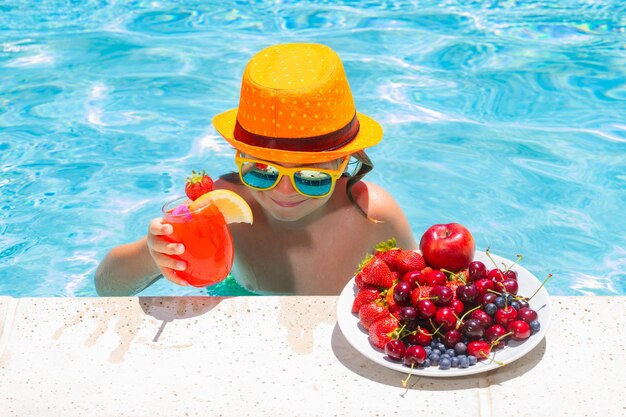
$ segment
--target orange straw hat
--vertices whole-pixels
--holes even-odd
[[[252,58],[246,67],[243,75],[239,107],[214,116],[213,123],[218,132],[234,147],[243,153],[261,159],[280,162],[302,164],[324,162],[340,158],[376,144],[380,141],[383,135],[382,129],[376,121],[356,111],[355,105],[341,60],[331,48],[320,44],[282,44],[263,49]]]

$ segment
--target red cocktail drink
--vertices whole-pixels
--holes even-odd
[[[171,224],[174,232],[165,238],[170,241],[183,243],[185,250],[184,254],[171,256],[186,262],[187,266],[186,271],[172,271],[176,276],[197,287],[202,287],[214,284],[226,278],[232,266],[234,255],[232,237],[222,214],[215,205],[211,204],[192,210],[180,207],[191,202],[185,196],[167,203],[163,207],[163,216],[164,222]]]

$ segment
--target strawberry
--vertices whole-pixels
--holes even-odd
[[[428,286],[422,286],[415,288],[411,293],[410,300],[411,298],[411,303],[415,308],[417,304],[417,300],[424,299],[428,299],[430,296],[430,292],[432,291],[432,287]]]
[[[366,263],[361,272],[361,275],[363,282],[380,287],[389,288],[393,285],[394,276],[385,262],[377,257],[373,257]]]
[[[369,338],[372,344],[380,349],[384,349],[385,344],[391,340],[398,337],[399,323],[395,317],[389,316],[376,321],[369,327]]]
[[[396,242],[395,238],[388,239],[390,240],[379,242],[375,247],[375,256],[381,259],[389,266],[392,271],[394,271],[395,259],[400,253],[401,249],[396,246]]]
[[[421,270],[426,267],[424,259],[420,254],[414,251],[408,250],[402,250],[395,258],[395,270],[399,271],[402,275],[410,271]]]
[[[397,262],[396,260],[399,255],[403,252],[399,249],[393,249],[383,252],[377,252],[375,256],[376,256],[383,260],[389,267],[392,271],[395,271],[395,266]]]
[[[359,310],[359,319],[361,323],[365,329],[369,329],[372,324],[377,321],[390,315],[387,308],[375,302],[370,302],[361,306]]]
[[[361,273],[357,273],[355,276],[355,283],[359,289],[360,289],[366,286],[367,284],[363,282],[362,276]]]
[[[457,298],[456,293],[458,287],[462,285],[465,285],[460,281],[448,281],[445,285],[452,290],[453,294],[453,299],[455,299]]]
[[[208,176],[204,170],[199,173],[192,171],[192,175],[186,179],[185,189],[185,193],[190,200],[194,201],[200,196],[213,190],[213,180]]]
[[[380,292],[377,287],[367,285],[362,287],[356,295],[351,309],[352,313],[358,313],[360,308],[364,304],[369,303],[376,300],[380,298]]]

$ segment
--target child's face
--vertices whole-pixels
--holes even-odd
[[[268,190],[260,190],[250,189],[251,193],[264,210],[277,220],[284,221],[297,221],[307,216],[326,204],[331,197],[332,193],[324,197],[318,198],[307,197],[295,190],[289,176],[283,176],[275,187]],[[306,167],[311,167],[334,170],[340,166],[342,160],[337,160],[328,162],[309,165]],[[299,166],[300,165],[274,162],[275,164],[290,168]]]

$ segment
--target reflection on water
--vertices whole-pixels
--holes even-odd
[[[97,264],[111,246],[139,238],[166,198],[182,191],[182,180],[192,169],[205,168],[213,176],[233,169],[232,152],[209,125],[212,116],[237,104],[243,67],[254,52],[272,43],[294,41],[327,43],[342,55],[359,110],[378,119],[387,133],[381,144],[369,152],[377,167],[367,178],[386,187],[405,209],[417,237],[432,223],[457,221],[473,230],[478,246],[509,258],[523,252],[525,267],[538,276],[555,275],[547,286],[552,295],[626,294],[626,259],[623,208],[626,204],[626,78],[624,74],[626,39],[622,2],[565,1],[549,5],[513,1],[335,2],[290,1],[253,3],[236,1],[212,2],[184,1],[89,2],[55,5],[29,4],[11,0],[0,5],[0,229],[0,294],[19,296],[95,296],[92,277]],[[232,279],[213,289],[176,288],[164,281],[147,291],[147,295],[244,294]]]

